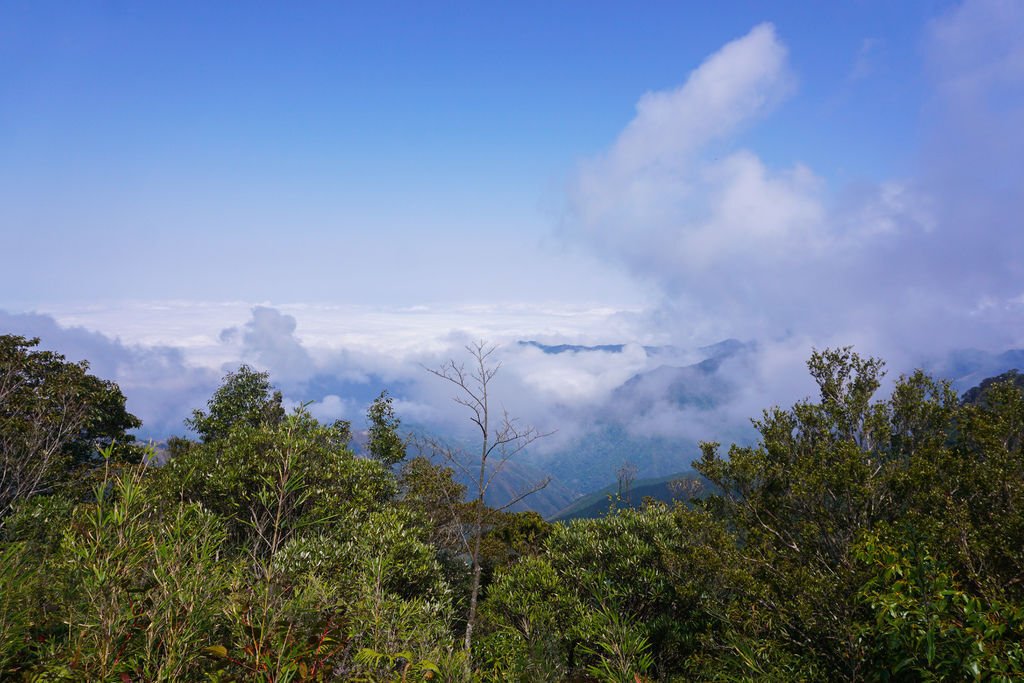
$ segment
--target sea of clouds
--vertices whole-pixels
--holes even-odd
[[[557,232],[561,239],[597,254],[612,268],[624,269],[658,293],[647,305],[628,309],[553,303],[434,305],[384,308],[315,303],[143,301],[85,307],[39,306],[36,311],[0,312],[0,330],[36,337],[74,360],[89,359],[95,374],[118,381],[151,437],[183,433],[181,420],[206,400],[226,372],[244,362],[269,372],[291,404],[306,403],[319,418],[360,420],[368,402],[385,387],[396,397],[398,412],[407,422],[450,431],[467,426],[466,416],[452,400],[452,388],[425,371],[450,359],[467,360],[464,345],[480,338],[497,345],[502,369],[493,389],[503,407],[544,430],[559,430],[542,448],[557,450],[594,429],[594,415],[611,416],[635,432],[690,440],[718,438],[773,403],[789,403],[814,392],[802,367],[812,349],[853,344],[862,353],[886,358],[895,375],[967,347],[993,352],[1024,346],[1024,132],[1024,3],[992,0],[964,3],[928,24],[921,49],[930,89],[912,169],[905,177],[834,187],[804,163],[776,168],[736,141],[800,87],[784,41],[771,24],[760,24],[710,55],[674,88],[643,94],[634,116],[603,153],[581,161],[568,183]],[[745,352],[724,362],[715,375],[723,400],[704,406],[682,405],[658,394],[657,381],[632,405],[614,405],[623,383],[663,366],[682,367],[704,359],[701,347],[730,337],[750,343]],[[557,344],[625,344],[621,350],[572,350],[553,355],[523,340]]]

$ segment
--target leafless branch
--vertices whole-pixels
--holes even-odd
[[[512,500],[495,509],[500,512],[507,510],[530,495],[546,488],[551,481],[551,477],[545,477],[542,481],[536,484],[527,490],[515,496]]]
[[[464,541],[472,563],[472,578],[469,609],[464,643],[467,654],[471,653],[472,635],[475,622],[481,575],[480,552],[484,518],[485,496],[494,479],[503,471],[508,461],[538,439],[548,435],[528,426],[521,426],[503,408],[501,418],[497,425],[491,425],[490,385],[501,366],[500,362],[491,359],[497,347],[480,340],[465,347],[471,359],[470,370],[451,359],[437,368],[424,368],[431,374],[455,386],[458,391],[452,400],[470,411],[470,420],[479,432],[480,443],[478,456],[473,460],[472,468],[464,464],[467,454],[465,450],[452,448],[431,439],[426,440],[432,451],[457,468],[473,485],[474,518]],[[496,510],[500,513],[547,486],[551,478],[547,478],[542,482],[515,496]],[[467,675],[471,661],[467,657]]]

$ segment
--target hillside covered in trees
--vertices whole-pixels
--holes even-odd
[[[1018,374],[983,382],[962,401],[948,384],[919,372],[899,378],[890,396],[877,396],[884,363],[843,349],[814,352],[807,365],[820,393],[789,408],[771,407],[753,422],[760,439],[749,447],[706,442],[694,467],[707,486],[687,504],[649,500],[637,509],[610,509],[604,517],[548,524],[535,512],[513,513],[483,505],[483,490],[467,490],[453,470],[407,441],[386,393],[369,408],[366,455],[355,454],[350,423],[323,424],[301,407],[287,412],[267,375],[243,366],[228,375],[205,407],[186,421],[191,436],[173,439],[161,465],[127,433],[139,425],[119,388],[28,339],[4,335],[0,340],[0,679],[34,681],[735,681],[739,680],[824,681],[1022,680],[1024,674],[1024,398]],[[479,482],[488,481],[532,434],[487,412],[486,392],[461,394],[482,432]],[[472,375],[449,375],[473,388]]]

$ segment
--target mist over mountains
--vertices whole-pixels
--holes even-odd
[[[749,421],[772,404],[785,405],[810,395],[810,383],[793,382],[766,391],[770,379],[783,372],[805,378],[805,353],[781,354],[786,344],[728,339],[690,349],[678,344],[582,343],[516,339],[499,341],[498,357],[502,365],[494,396],[511,414],[554,434],[538,442],[511,465],[491,494],[499,504],[530,484],[550,475],[554,482],[525,505],[550,515],[577,497],[608,485],[624,465],[634,465],[640,478],[665,477],[688,469],[701,440],[748,443],[755,437]],[[96,375],[118,381],[128,398],[128,407],[145,421],[141,436],[157,440],[184,433],[183,419],[206,402],[224,374],[244,361],[269,372],[291,406],[309,402],[308,409],[322,420],[347,419],[361,429],[367,405],[385,388],[396,398],[396,409],[407,428],[459,439],[473,439],[466,417],[452,401],[450,393],[424,370],[448,358],[458,359],[464,335],[448,333],[439,350],[404,354],[373,353],[371,349],[328,349],[307,345],[297,334],[296,318],[271,307],[254,307],[247,323],[222,329],[211,343],[220,350],[131,343],[82,327],[61,325],[51,315],[0,313],[0,327],[6,332],[42,338],[42,345],[75,360],[87,359]],[[961,392],[990,376],[1024,366],[1024,350],[957,349],[942,355],[889,364],[890,379],[917,366],[948,380]],[[202,360],[217,355],[234,358],[214,364]]]

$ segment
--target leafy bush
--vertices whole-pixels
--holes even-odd
[[[216,635],[219,606],[225,592],[224,571],[217,557],[225,535],[221,522],[195,505],[159,506],[144,483],[145,467],[137,466],[116,475],[108,474],[94,490],[95,502],[77,506],[55,557],[54,610],[66,626],[63,636],[45,640],[38,661],[39,672],[61,670],[78,677],[102,681],[119,674],[156,681],[174,681],[194,675],[202,669],[201,649]],[[51,658],[61,663],[54,668]]]
[[[859,638],[863,641],[874,664],[874,677],[880,680],[986,680],[1007,682],[1024,679],[1024,606],[987,601],[964,590],[953,574],[924,547],[906,543],[896,547],[882,542],[878,537],[869,535],[857,546],[857,559],[875,571],[858,593],[858,597],[871,611],[874,619],[860,624]]]

